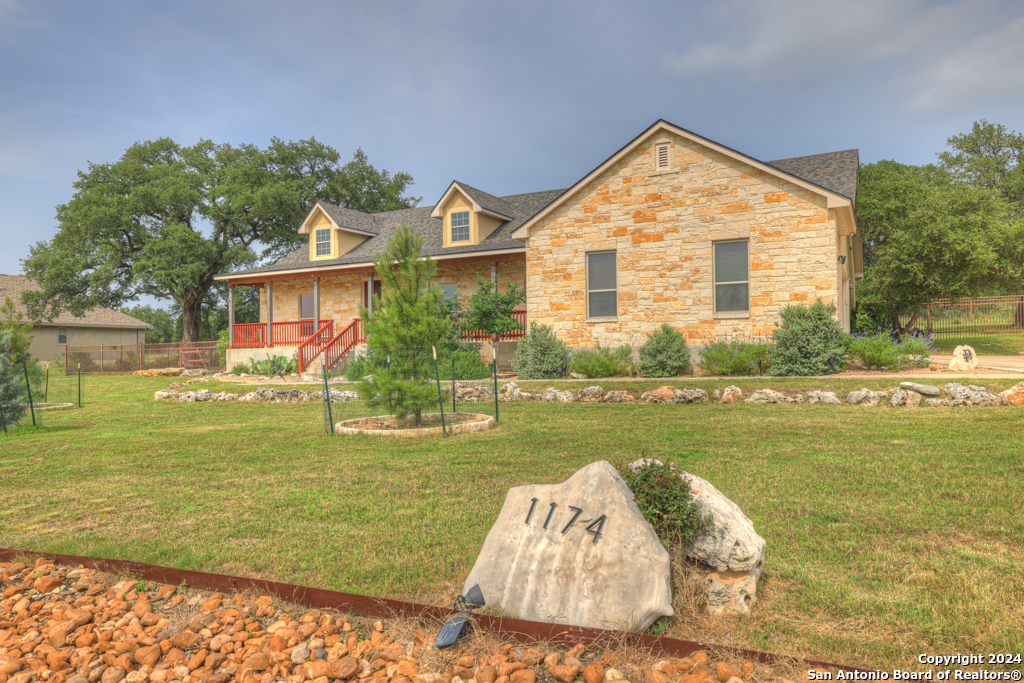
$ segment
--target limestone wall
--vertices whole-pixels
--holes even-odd
[[[530,320],[552,326],[560,338],[575,346],[640,344],[646,334],[667,321],[698,345],[719,337],[770,335],[781,308],[791,302],[812,302],[816,297],[834,303],[837,298],[837,242],[835,216],[822,197],[681,137],[658,133],[576,194],[531,230],[527,251],[527,304]],[[727,317],[713,312],[712,242],[733,239],[749,239],[750,312],[742,317]],[[586,253],[607,250],[616,250],[618,314],[615,319],[588,320],[586,302]],[[658,141],[672,141],[673,166],[668,172],[654,173],[653,148]]]

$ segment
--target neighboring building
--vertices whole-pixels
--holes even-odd
[[[298,229],[310,242],[279,262],[265,267],[217,276],[232,286],[257,286],[261,292],[261,324],[232,326],[232,346],[238,361],[265,347],[264,354],[291,353],[300,345],[310,361],[324,346],[333,346],[337,358],[358,343],[358,309],[380,285],[373,278],[372,261],[401,223],[407,223],[423,236],[426,251],[439,263],[436,282],[452,295],[467,295],[474,289],[477,273],[496,280],[502,289],[512,281],[526,287],[525,318],[550,326],[573,347],[634,344],[665,322],[680,329],[695,346],[720,337],[770,335],[783,305],[821,300],[837,305],[839,319],[847,330],[857,279],[863,277],[862,247],[853,209],[857,182],[858,150],[763,162],[660,120],[568,189],[498,197],[455,181],[434,206],[369,215],[319,202]]]
[[[122,313],[105,308],[97,308],[87,311],[81,318],[63,311],[51,321],[36,322],[31,331],[34,336],[31,342],[30,351],[33,358],[44,361],[64,358],[65,347],[69,346],[130,345],[145,343],[145,331],[150,328],[148,324]],[[27,313],[20,297],[23,292],[41,290],[36,283],[21,275],[14,276],[0,275],[0,305],[10,296],[19,311]]]

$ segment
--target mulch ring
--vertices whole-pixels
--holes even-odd
[[[422,417],[421,424],[417,425],[414,417],[408,416],[402,420],[394,416],[377,416],[358,421],[353,420],[344,422],[346,427],[365,430],[400,430],[438,428],[442,427],[442,420],[440,414],[429,414]],[[444,415],[444,425],[448,427],[473,422],[479,420],[476,415],[461,413]]]
[[[229,683],[332,683],[339,680],[354,683],[446,683],[611,683],[618,680],[631,683],[785,683],[807,672],[797,664],[768,666],[705,650],[684,658],[659,658],[652,652],[624,647],[593,651],[579,644],[569,649],[539,642],[530,646],[502,641],[471,626],[455,645],[440,651],[431,645],[440,625],[421,619],[374,620],[333,610],[308,609],[271,596],[249,592],[226,595],[54,564],[52,560],[0,563],[0,683]]]

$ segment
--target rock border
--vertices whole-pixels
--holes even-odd
[[[478,419],[476,421],[441,427],[418,428],[396,430],[363,429],[352,427],[346,427],[347,424],[363,422],[371,419],[392,417],[389,415],[366,417],[347,420],[334,424],[334,433],[342,435],[367,434],[384,437],[401,438],[419,438],[444,435],[446,429],[448,435],[489,430],[495,423],[494,417],[486,414],[457,412],[455,413],[445,414],[445,418],[455,416],[466,416]],[[441,413],[424,413],[425,417],[436,416],[440,417]]]

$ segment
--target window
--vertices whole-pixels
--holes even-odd
[[[314,319],[315,315],[314,298],[313,294],[302,294],[300,297],[300,319],[305,320],[310,320]]]
[[[594,318],[601,317],[617,317],[617,287],[616,252],[600,252],[587,254],[588,317]]]
[[[748,241],[719,242],[714,244],[714,280],[715,312],[749,312],[748,251]]]
[[[469,211],[451,212],[451,242],[464,242],[470,240],[470,222]]]
[[[458,298],[458,294],[457,290],[458,288],[457,284],[443,284],[441,286],[444,296],[445,300],[455,300]]]
[[[661,143],[656,145],[655,150],[655,170],[668,170],[670,167],[670,143]]]
[[[62,344],[67,345],[67,330],[63,327],[58,327],[58,344]]]
[[[331,228],[326,229],[317,229],[315,237],[316,243],[316,255],[319,256],[331,255]]]

